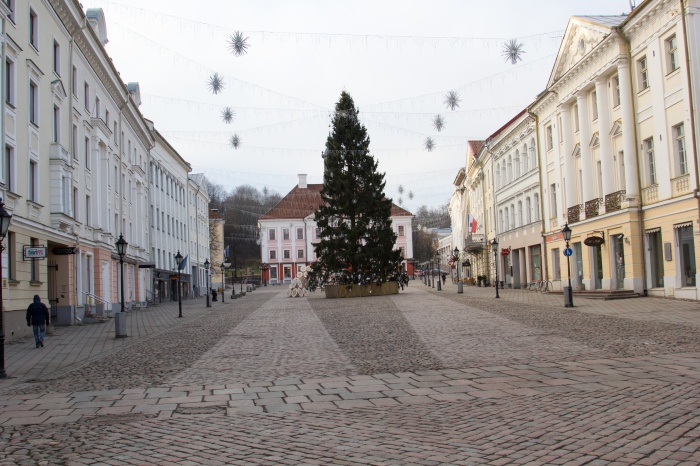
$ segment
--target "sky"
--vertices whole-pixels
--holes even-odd
[[[409,0],[201,0],[192,3],[181,0],[83,0],[83,7],[104,9],[109,43],[105,46],[125,82],[139,82],[142,100],[141,111],[192,166],[194,173],[200,173],[229,190],[244,184],[284,195],[297,184],[299,173],[307,174],[309,183],[322,183],[323,161],[321,155],[328,135],[333,108],[343,90],[352,96],[371,140],[370,149],[386,179],[386,195],[413,213],[421,206],[437,207],[449,203],[457,170],[466,164],[467,141],[486,138],[534,100],[546,85],[570,15],[616,15],[630,12],[630,0],[434,0],[430,2]],[[522,59],[513,65],[501,55],[505,41],[513,39],[522,44]],[[240,30],[248,45],[246,53],[237,57],[229,51],[229,37]],[[223,78],[223,90],[215,95],[207,85],[215,72]],[[456,91],[460,105],[453,110],[444,105],[447,92]],[[232,123],[225,123],[220,113],[229,106],[235,114]],[[439,132],[432,123],[437,114],[442,116],[445,125]],[[229,144],[233,134],[241,141],[237,149]],[[435,146],[428,152],[425,138],[431,138]]]

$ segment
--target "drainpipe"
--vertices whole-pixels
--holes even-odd
[[[493,165],[494,167],[494,155],[490,148],[491,140],[485,140],[484,145],[491,158],[492,169],[491,172],[491,179],[490,181],[493,188],[493,205],[494,227],[494,233],[496,238],[498,235],[498,231],[497,227],[498,223],[496,220],[497,213],[496,204],[496,192]],[[487,257],[486,264],[490,266],[490,255],[488,253],[488,248],[491,247],[487,237],[485,237],[485,244],[487,252]],[[497,261],[494,264],[495,269],[497,270]],[[482,164],[482,174],[484,167]],[[489,277],[490,275],[490,267],[489,268]]]
[[[637,209],[638,213],[639,232],[641,244],[640,245],[641,250],[642,272],[643,283],[642,284],[643,295],[647,296],[647,279],[646,258],[644,244],[644,213],[642,207],[642,187],[640,171],[638,166],[637,173],[637,180],[639,188],[639,197]],[[628,63],[631,69],[632,60],[630,41],[620,27],[614,27],[612,28],[625,44]],[[637,124],[633,124],[634,129],[635,151],[637,151],[638,136],[637,131]],[[634,81],[633,74],[630,70],[629,75],[630,92],[634,93],[633,88]],[[632,103],[632,115],[636,116],[635,101],[633,94],[631,101]],[[638,156],[634,154],[636,158]]]
[[[541,226],[542,248],[542,261],[541,268],[543,272],[541,279],[548,280],[548,263],[546,243],[545,215],[544,204],[543,180],[542,165],[542,161],[538,160],[538,171],[540,198]],[[539,128],[539,118],[537,114],[533,113],[529,107],[527,107],[526,111],[535,121],[535,129],[537,146],[536,151],[537,156],[539,160],[540,139]]]
[[[694,103],[693,82],[691,75],[691,61],[689,53],[689,44],[686,14],[687,0],[681,0],[681,19],[683,30],[683,38],[685,50],[686,66],[686,71],[688,86],[688,93],[690,109],[690,125],[693,130],[692,144],[694,157],[693,158],[695,177],[695,183],[694,196],[698,202],[699,218],[700,216],[700,175],[698,172],[698,163],[697,156],[698,152],[696,130],[696,109]]]

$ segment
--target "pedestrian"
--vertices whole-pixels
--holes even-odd
[[[442,273],[442,284],[445,285],[446,279],[446,273]]]
[[[33,326],[33,331],[35,340],[36,348],[43,347],[46,328],[50,321],[50,317],[48,309],[44,303],[42,303],[39,295],[34,295],[33,302],[27,309],[26,318],[28,326]]]

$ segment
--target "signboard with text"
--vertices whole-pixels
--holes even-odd
[[[45,259],[47,255],[47,248],[44,246],[23,246],[23,259],[26,260],[41,259]]]

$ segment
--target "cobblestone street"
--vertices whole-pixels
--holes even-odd
[[[319,291],[306,298],[287,298],[285,287],[267,287],[207,309],[203,299],[184,302],[185,319],[177,319],[177,303],[128,312],[129,339],[114,340],[114,321],[56,330],[41,350],[28,340],[6,346],[8,379],[0,381],[0,464],[402,464],[430,465],[447,464],[635,464],[700,465],[700,303],[646,298],[608,302],[575,297],[575,309],[564,309],[562,295],[505,289],[497,301],[492,288],[465,287],[462,295],[449,282],[440,293],[416,280],[400,294],[388,297],[326,300]]]

